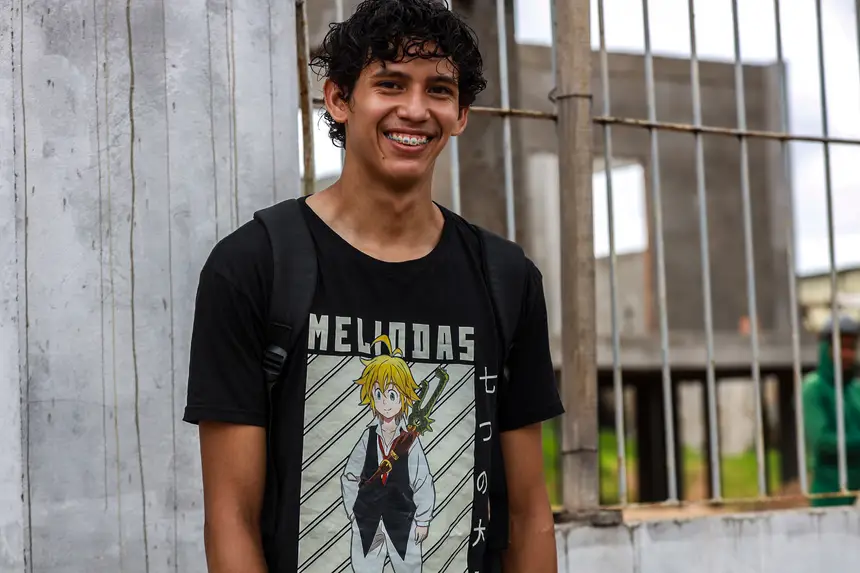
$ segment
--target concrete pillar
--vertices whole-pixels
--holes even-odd
[[[252,216],[253,210],[298,193],[297,107],[294,4],[221,0],[154,1],[15,0],[0,24],[0,240],[0,535],[0,572],[23,573],[25,553],[36,572],[204,572],[202,505],[197,431],[179,421],[185,401],[188,349],[198,272],[215,242]]]
[[[23,183],[17,175],[17,164],[21,162],[17,154],[22,141],[22,133],[16,129],[20,112],[20,92],[14,85],[19,78],[13,62],[12,26],[18,14],[13,11],[11,16],[0,19],[0,247],[0,549],[0,573],[21,573],[25,571],[25,533],[26,508],[24,427],[22,423],[22,388],[23,356],[21,351],[25,330],[22,323],[26,320],[20,279],[26,267],[23,257],[23,243],[18,237],[24,223],[18,215],[19,194],[24,196]]]
[[[16,181],[15,157],[8,150],[16,149],[21,137],[13,128],[13,110],[18,110],[19,94],[13,91],[15,76],[12,64],[11,19],[5,16],[0,22],[0,125],[0,221],[0,549],[0,573],[24,571],[24,475],[21,414],[20,351],[21,346],[19,322],[22,318],[18,282],[23,266],[18,238],[18,221],[16,215],[18,188]]]

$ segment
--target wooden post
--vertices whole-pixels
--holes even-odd
[[[303,164],[304,170],[302,178],[302,195],[307,196],[314,194],[316,181],[314,147],[314,110],[312,99],[309,63],[309,51],[308,18],[306,0],[295,0],[296,17],[297,59],[299,94],[299,100],[302,118]]]
[[[572,514],[591,513],[599,508],[599,497],[595,291],[592,184],[593,164],[592,109],[592,57],[590,41],[590,0],[567,0],[555,2],[555,39],[557,47],[557,91],[561,221],[562,317],[562,392],[566,413],[564,417],[562,443],[563,499],[565,509]]]

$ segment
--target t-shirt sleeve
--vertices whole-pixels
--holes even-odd
[[[532,262],[528,260],[528,274],[525,288],[523,310],[507,363],[507,379],[500,389],[499,398],[499,425],[502,432],[517,429],[554,418],[564,412],[558,390],[550,352],[547,313],[541,274]]]
[[[201,272],[196,301],[191,343],[188,388],[184,421],[194,424],[204,421],[216,421],[249,425],[265,426],[267,422],[267,397],[265,381],[261,365],[265,327],[257,304],[212,264],[207,263]]]

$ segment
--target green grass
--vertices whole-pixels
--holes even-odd
[[[615,433],[611,431],[600,431],[599,439],[600,488],[601,486],[600,498],[601,504],[610,505],[619,503],[619,483],[618,474],[619,468],[618,445]],[[628,485],[630,481],[630,474],[635,475],[636,462],[638,458],[636,440],[628,439],[625,443],[625,451],[627,463]],[[628,500],[633,501],[632,497],[628,493]]]
[[[561,435],[560,418],[556,418],[548,422],[544,423],[542,436],[543,442],[544,466],[550,500],[552,505],[561,505],[561,458],[560,454],[561,444]]]
[[[753,498],[758,497],[758,466],[755,451],[751,450],[738,455],[721,457],[721,480],[724,498],[730,499]],[[780,453],[775,450],[769,450],[767,454],[767,467],[770,472],[768,488],[769,492],[777,492],[781,489],[780,470]],[[685,456],[685,468],[687,476],[695,472],[707,473],[705,453],[696,451],[686,451]]]
[[[734,456],[721,456],[721,473],[722,493],[724,498],[733,499],[758,497],[758,484],[756,456],[753,450]],[[600,495],[601,503],[605,505],[619,504],[617,442],[614,432],[606,430],[599,433]],[[555,505],[561,505],[560,423],[557,419],[544,424],[543,442],[546,478],[551,501]],[[706,496],[706,486],[708,479],[705,452],[687,448],[683,451],[684,486],[685,498]],[[628,502],[637,502],[636,476],[638,463],[636,439],[628,439],[625,445],[628,479]],[[776,492],[781,488],[779,472],[780,465],[779,452],[768,451],[769,491]]]

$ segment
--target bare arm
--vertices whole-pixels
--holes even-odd
[[[557,573],[557,558],[553,518],[544,478],[541,432],[541,424],[534,424],[520,429],[501,433],[501,440],[508,490],[510,521],[510,543],[503,560],[503,573]]]
[[[265,428],[253,426],[210,422],[201,422],[199,426],[202,462],[205,518],[204,538],[209,573],[266,573],[267,569],[263,552],[260,525],[260,515],[265,485],[266,463]]]

